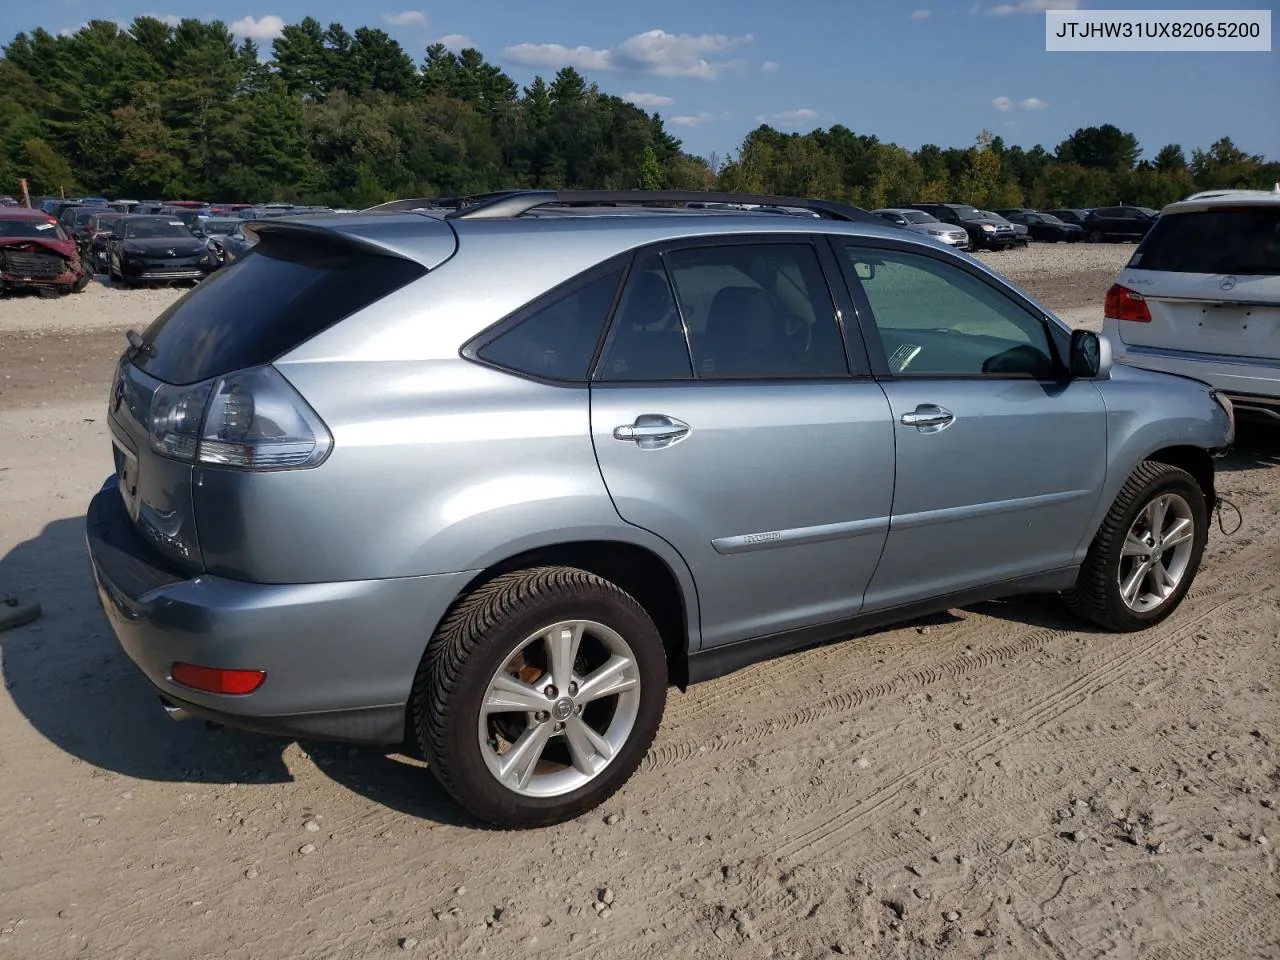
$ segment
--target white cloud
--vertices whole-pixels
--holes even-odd
[[[1016,102],[1007,96],[999,96],[991,101],[993,107],[1000,112],[1008,113],[1017,109],[1025,111],[1034,111],[1043,109],[1049,106],[1048,102],[1036,97],[1029,97]]]
[[[467,35],[456,33],[441,36],[436,42],[443,44],[448,49],[456,53],[475,46],[474,41]]]
[[[1003,3],[986,9],[986,14],[994,16],[1006,16],[1014,14],[1033,14],[1042,13],[1048,10],[1076,10],[1080,8],[1080,0],[1019,0],[1013,3]]]
[[[651,108],[671,105],[674,101],[672,97],[646,92],[628,92],[622,96],[622,99],[639,107]]]
[[[632,36],[615,47],[598,49],[583,45],[570,47],[554,43],[542,44],[522,43],[505,48],[503,54],[506,59],[525,66],[547,68],[571,66],[584,71],[619,71],[666,77],[689,77],[712,80],[726,69],[742,65],[739,61],[712,58],[754,41],[752,35],[731,36],[722,34],[674,34],[657,29]]]
[[[762,71],[768,73],[773,73],[778,72],[781,66],[779,62],[769,60],[763,62],[761,66]]]
[[[931,18],[932,14],[932,11],[928,9],[917,9],[910,14],[910,18],[915,21],[923,21]]]
[[[680,115],[666,118],[666,122],[683,127],[697,127],[720,120],[726,120],[731,118],[731,114],[727,113],[715,114],[705,111],[701,111],[693,115]]]
[[[241,37],[256,40],[271,40],[281,36],[286,22],[278,15],[266,15],[260,18],[247,16],[230,24],[229,29],[232,34]]]
[[[816,119],[818,115],[815,110],[808,108],[799,108],[755,117],[757,122],[782,127],[802,126],[810,123]]]
[[[409,10],[398,13],[382,13],[382,20],[389,25],[397,27],[408,27],[412,26],[425,27],[427,23],[427,17],[424,12],[416,10]]]

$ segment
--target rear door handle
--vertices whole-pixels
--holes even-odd
[[[615,427],[612,434],[616,440],[634,442],[643,449],[656,449],[671,445],[687,436],[690,431],[689,425],[677,419],[664,415],[654,414],[645,414],[637,417],[632,424]]]
[[[901,421],[904,425],[916,427],[921,433],[931,433],[940,431],[950,425],[955,419],[954,414],[945,408],[934,404],[920,404],[913,412],[902,414]]]

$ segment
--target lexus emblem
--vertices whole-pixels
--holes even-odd
[[[176,257],[176,250],[172,249],[166,250],[166,255],[170,257]]]
[[[1236,278],[1233,276],[1228,276],[1220,282],[1220,290],[1225,291],[1229,291],[1233,289],[1236,284]]]

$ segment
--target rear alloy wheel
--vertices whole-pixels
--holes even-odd
[[[1103,234],[1100,230],[1091,230],[1088,234],[1088,242],[1093,243],[1100,243],[1104,242],[1105,238]]]
[[[573,567],[543,567],[502,575],[462,600],[440,626],[420,666],[413,697],[414,720],[423,752],[439,781],[473,816],[503,827],[535,827],[569,820],[607,800],[633,774],[655,736],[665,703],[668,670],[662,641],[650,618],[635,600],[611,582]]]
[[[1139,630],[1164,620],[1175,609],[1190,588],[1199,567],[1208,533],[1208,506],[1203,492],[1191,475],[1172,465],[1149,461],[1141,464],[1123,487],[1089,549],[1075,588],[1065,596],[1073,611],[1108,629],[1119,631]]]

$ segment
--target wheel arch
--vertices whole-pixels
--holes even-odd
[[[1205,496],[1208,509],[1211,515],[1217,503],[1214,463],[1212,455],[1206,450],[1200,447],[1189,445],[1176,445],[1161,448],[1148,455],[1145,459],[1166,464],[1184,470],[1194,478]]]
[[[681,558],[669,559],[650,547],[630,541],[603,539],[576,539],[545,544],[526,549],[490,564],[468,581],[450,604],[450,609],[466,596],[484,584],[505,573],[540,566],[569,566],[585,570],[613,583],[634,597],[652,618],[662,638],[670,676],[674,684],[683,691],[688,685],[688,654],[698,646],[700,634],[698,603],[692,575]]]

